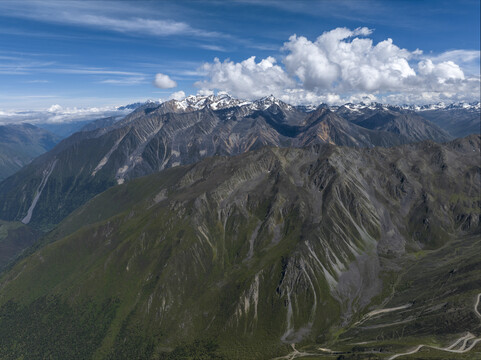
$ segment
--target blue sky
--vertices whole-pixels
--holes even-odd
[[[252,98],[272,94],[292,103],[358,101],[371,99],[376,101],[426,103],[440,101],[479,100],[480,0],[437,1],[266,1],[119,1],[115,2],[35,1],[16,1],[2,0],[0,4],[0,111],[47,109],[56,104],[65,107],[102,107],[152,99],[179,97],[190,94],[226,91],[237,97]]]

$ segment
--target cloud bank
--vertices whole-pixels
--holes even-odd
[[[205,63],[201,69],[206,75],[204,79],[194,84],[203,91],[222,90],[238,97],[251,99],[271,94],[291,103],[329,102],[336,103],[358,99],[369,99],[396,103],[405,102],[423,103],[441,101],[479,100],[479,74],[466,74],[456,60],[460,60],[461,55],[469,55],[471,63],[479,60],[479,52],[459,50],[447,52],[436,57],[425,56],[421,50],[410,51],[399,47],[389,38],[375,44],[368,36],[372,34],[372,30],[365,27],[354,30],[339,28],[326,32],[313,41],[303,36],[292,35],[282,48],[281,62],[279,63],[271,56],[256,62],[255,56],[237,63],[228,59],[222,62],[216,57],[212,63]]]
[[[0,110],[0,125],[26,122],[34,124],[55,123],[62,123],[82,121],[89,121],[112,116],[124,116],[133,110],[127,109],[119,110],[119,108],[115,106],[95,107],[84,108],[70,107],[65,108],[58,104],[54,104],[45,110],[19,111],[4,111]]]

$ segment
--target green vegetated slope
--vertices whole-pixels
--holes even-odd
[[[84,164],[101,160],[103,155],[116,141],[115,137],[105,136],[101,141],[97,138],[92,138],[96,132],[78,133],[63,141],[49,152],[40,156],[12,176],[0,183],[0,208],[2,219],[22,221],[32,206],[35,197],[40,191],[40,196],[32,214],[31,223],[41,230],[49,230],[77,207],[84,204],[86,200],[114,185],[115,181],[100,174],[94,178],[89,174],[93,169],[87,168]],[[34,222],[37,216],[43,218],[41,223]]]
[[[266,359],[291,353],[290,343],[307,350],[327,345],[343,353],[326,357],[365,358],[379,355],[380,348],[357,348],[351,343],[377,340],[384,354],[393,354],[416,341],[442,341],[467,330],[480,333],[471,311],[480,271],[475,252],[480,229],[480,136],[473,136],[443,145],[427,142],[388,149],[357,149],[325,145],[302,149],[263,149],[230,158],[214,156],[194,165],[178,167],[114,187],[94,198],[65,219],[55,230],[42,240],[44,246],[22,260],[0,278],[0,359],[74,358],[78,359]],[[373,318],[362,320],[364,315],[377,308],[392,307],[413,303],[404,312],[406,319],[399,320],[395,311],[380,322]],[[401,337],[399,326],[375,329],[376,325],[409,320]],[[446,311],[431,297],[446,298]],[[454,268],[453,277],[446,283],[445,278]],[[437,287],[445,281],[446,293]]]
[[[8,222],[0,220],[0,270],[16,257],[25,249],[32,245],[40,236],[38,232],[19,222]]]
[[[0,125],[0,181],[11,175],[27,164],[33,159],[51,149],[61,138],[45,130],[29,124],[9,124],[7,125]]]

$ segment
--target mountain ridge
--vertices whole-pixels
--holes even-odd
[[[63,141],[49,154],[40,158],[32,164],[32,170],[25,169],[18,177],[5,181],[18,184],[18,179],[33,170],[39,185],[44,169],[49,167],[56,157],[63,154],[52,176],[66,167],[74,178],[83,177],[89,184],[108,169],[110,173],[109,178],[99,189],[105,190],[113,181],[122,182],[126,179],[161,170],[166,167],[195,162],[208,155],[220,154],[231,155],[268,145],[283,146],[303,146],[316,142],[328,142],[352,146],[395,145],[410,142],[406,134],[395,134],[382,131],[377,133],[349,123],[332,113],[328,116],[331,120],[314,128],[303,125],[302,121],[316,121],[314,112],[306,114],[270,96],[249,104],[237,106],[238,101],[228,96],[217,96],[191,97],[184,101],[187,105],[175,100],[160,104],[149,102],[137,108],[123,119],[107,127],[76,134]],[[3,197],[5,204],[0,210],[0,216],[8,221],[19,217],[26,210],[28,202],[12,210]],[[8,187],[8,192],[14,191],[8,183],[1,183],[0,188],[0,199]],[[67,159],[78,164],[78,169],[85,169],[83,175],[66,163]],[[216,105],[217,110],[213,110],[210,105],[220,103],[225,107]],[[322,111],[331,111],[320,107],[318,121]],[[81,152],[87,152],[91,154],[87,159]],[[423,139],[418,136],[410,141]],[[33,198],[33,193],[24,195]],[[77,154],[74,161],[72,151]],[[35,170],[36,165],[44,168]],[[100,150],[108,145],[108,150]],[[42,204],[42,197],[37,206]],[[76,200],[71,204],[79,204]],[[232,100],[235,106],[231,107]],[[84,162],[78,162],[83,158]]]
[[[426,139],[445,141],[451,138],[435,126],[412,112],[405,110],[386,109],[382,107],[354,112],[359,119],[366,120],[363,127],[358,125],[363,122],[322,105],[313,111],[306,112],[270,96],[251,102],[245,102],[223,94],[216,96],[189,97],[183,100],[172,100],[164,103],[148,102],[142,105],[134,104],[132,112],[121,120],[109,118],[95,122],[87,128],[63,140],[49,152],[41,156],[12,176],[0,183],[0,218],[7,221],[23,221],[37,229],[48,231],[79,206],[94,196],[114,185],[168,168],[197,162],[208,156],[235,155],[267,146],[284,147],[304,147],[319,143],[364,147],[399,145]],[[377,114],[379,118],[374,126],[369,125],[367,119]]]
[[[176,167],[114,187],[80,207],[43,240],[44,246],[20,262],[0,278],[0,312],[9,310],[13,320],[6,327],[14,336],[1,338],[0,353],[10,351],[18,357],[29,344],[25,337],[40,333],[33,328],[20,332],[25,319],[32,319],[33,311],[50,320],[56,309],[64,309],[52,328],[58,347],[75,357],[77,351],[103,358],[147,358],[159,356],[169,350],[213,336],[219,345],[219,354],[229,358],[271,358],[289,353],[289,344],[331,344],[347,349],[348,333],[338,342],[335,335],[341,328],[354,326],[352,331],[363,330],[355,325],[362,315],[388,298],[406,259],[449,246],[460,236],[476,236],[480,231],[479,183],[479,155],[481,139],[478,135],[441,144],[430,141],[390,148],[355,148],[318,143],[303,149],[266,147],[232,157],[214,156],[194,164]],[[475,292],[473,276],[481,271],[478,267],[458,270],[469,275],[469,282],[455,290],[463,303]],[[103,326],[82,334],[62,330],[72,321],[89,329],[88,319],[95,319]],[[376,346],[389,355],[407,345],[393,337]],[[405,329],[406,344],[415,339],[423,325],[413,323]],[[443,336],[453,337],[465,328],[450,322]],[[428,312],[433,300],[420,298],[414,308]],[[76,336],[93,347],[64,347],[72,342],[71,336]],[[470,319],[469,330],[477,334],[481,327]],[[441,308],[435,314],[440,319],[451,316]],[[402,289],[409,283],[401,282],[393,296],[400,292],[405,300]],[[24,345],[12,349],[13,340]],[[93,342],[89,334],[104,340]],[[450,267],[440,269],[443,277]],[[35,351],[51,351],[49,346]],[[464,313],[472,313],[472,304]]]
[[[65,177],[82,179],[88,183],[97,182],[98,179],[106,185],[99,185],[103,191],[114,181],[120,183],[132,177],[137,177],[172,166],[195,162],[208,155],[231,155],[268,145],[281,146],[302,146],[315,142],[329,142],[359,146],[385,145],[405,143],[408,139],[396,137],[382,132],[376,136],[368,135],[370,131],[349,123],[329,111],[329,116],[335,123],[325,124],[322,133],[314,133],[309,140],[301,135],[303,130],[315,131],[313,127],[299,128],[300,133],[282,134],[283,125],[274,120],[282,114],[293,119],[299,119],[303,114],[291,107],[282,109],[277,105],[272,105],[262,111],[244,107],[227,108],[215,111],[207,107],[192,112],[171,112],[170,104],[155,105],[150,103],[139,108],[123,120],[115,123],[109,127],[78,133],[63,141],[48,154],[38,159],[13,177],[0,184],[0,198],[3,198],[4,205],[0,207],[0,216],[8,220],[13,219],[26,209],[28,201],[16,210],[14,216],[6,207],[9,203],[5,198],[6,194],[14,191],[11,186],[19,186],[19,179],[31,178],[28,174],[34,172],[38,185],[43,177],[44,170],[57,158],[59,161],[45,190],[57,192],[49,187],[57,175],[65,178],[61,183],[68,181]],[[346,135],[338,135],[336,126]],[[41,206],[43,200],[41,197],[37,206]],[[88,157],[83,153],[90,153]]]

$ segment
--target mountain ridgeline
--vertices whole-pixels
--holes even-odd
[[[43,155],[0,184],[0,218],[9,221],[22,221],[42,230],[48,230],[89,199],[110,187],[128,180],[180,165],[195,163],[206,157],[213,156],[235,155],[267,146],[282,147],[300,147],[328,143],[342,146],[369,147],[380,146],[389,147],[428,139],[441,142],[450,140],[451,136],[430,122],[410,111],[404,110],[395,111],[382,108],[352,111],[358,117],[347,116],[347,108],[335,111],[323,106],[307,112],[271,97],[264,98],[253,102],[246,102],[223,95],[215,97],[189,97],[182,101],[169,101],[161,104],[149,102],[138,108],[122,120],[75,134],[63,141],[53,150]]]
[[[474,135],[443,144],[430,141],[387,148],[344,147],[307,141],[304,148],[265,147],[235,156],[213,156],[189,165],[178,166],[113,187],[79,207],[42,240],[36,251],[26,256],[0,277],[0,358],[5,359],[71,358],[76,359],[271,359],[293,351],[290,343],[319,358],[383,359],[421,342],[446,346],[470,331],[465,346],[481,336],[481,324],[473,308],[480,286],[480,242],[481,196],[480,135]],[[136,176],[184,158],[171,152],[159,153],[151,163],[145,155],[164,147],[160,137],[152,136],[137,154],[143,158],[122,157],[122,142],[142,138],[137,126],[126,126],[84,139],[67,148],[72,161],[83,152],[83,157],[73,168],[94,155],[81,146],[84,141],[99,147],[104,139],[103,156],[114,148],[100,170],[98,156],[85,171],[89,180],[101,176],[110,181]],[[257,132],[245,146],[216,130],[216,140],[210,146],[202,136],[190,145],[196,157],[201,149],[234,149],[242,153],[271,138],[273,126],[265,126],[280,112],[269,107],[249,117]],[[222,117],[207,109],[189,114],[151,115],[151,126],[161,128],[153,133],[182,128],[184,137],[173,137],[166,147],[188,146],[186,122],[208,117],[210,126],[196,123],[207,135]],[[334,113],[323,111],[294,125],[284,121],[292,136],[276,134],[275,139],[298,141],[307,132],[326,120],[343,122]],[[48,184],[59,181],[55,174],[65,155],[59,150],[43,192],[54,191]],[[116,173],[125,160],[132,159],[132,172]],[[236,122],[224,120],[235,129]]]

